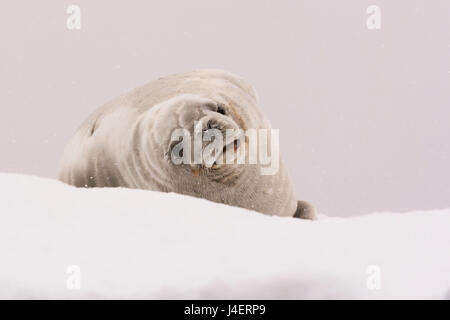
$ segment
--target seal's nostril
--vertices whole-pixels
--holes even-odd
[[[219,105],[217,109],[217,112],[223,115],[224,115],[226,114],[225,109],[223,106]]]

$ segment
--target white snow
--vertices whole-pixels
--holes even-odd
[[[139,190],[121,189],[77,189],[53,180],[14,174],[0,174],[0,298],[21,298],[104,299],[108,298],[241,299],[358,298],[450,298],[450,209],[425,212],[396,213],[379,213],[349,218],[322,218],[314,222],[290,218],[272,217],[191,197]],[[76,279],[80,280],[80,290],[69,289],[66,283],[76,283]],[[72,265],[79,266],[80,274],[67,273]]]

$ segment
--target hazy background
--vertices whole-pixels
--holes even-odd
[[[336,0],[248,1],[213,0],[193,1],[2,1],[0,16],[0,172],[13,172],[55,177],[58,162],[65,143],[84,119],[95,109],[115,96],[164,75],[202,68],[220,68],[239,74],[253,84],[260,96],[260,104],[275,128],[279,128],[283,158],[294,178],[299,198],[312,201],[323,214],[342,216],[384,210],[401,211],[450,207],[450,0],[392,1]],[[373,4],[380,6],[382,18],[381,30],[368,30],[366,8]],[[66,9],[71,3],[81,7],[81,30],[68,30]]]

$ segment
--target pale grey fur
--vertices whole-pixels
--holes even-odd
[[[305,202],[297,202],[293,185],[285,167],[281,161],[278,172],[274,175],[260,175],[260,164],[222,165],[211,168],[200,167],[198,171],[194,165],[174,165],[167,156],[170,151],[170,138],[174,129],[182,127],[192,132],[194,120],[214,120],[225,128],[256,129],[270,129],[270,124],[264,117],[258,107],[257,97],[253,89],[246,81],[232,74],[218,70],[200,70],[187,73],[172,75],[159,79],[119,97],[106,104],[88,118],[75,134],[66,148],[63,156],[59,176],[60,181],[79,187],[126,187],[184,194],[245,208],[272,215],[303,217],[301,212],[306,212],[304,218],[314,218],[314,209],[308,205],[304,207]],[[219,105],[227,110],[225,115],[217,113]]]

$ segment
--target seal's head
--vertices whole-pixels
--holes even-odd
[[[180,175],[199,176],[221,183],[233,183],[243,169],[240,158],[245,157],[245,149],[241,148],[245,142],[245,123],[236,113],[231,105],[224,101],[217,101],[197,95],[183,94],[170,99],[150,110],[153,126],[151,133],[159,135],[152,140],[161,144],[159,149],[171,170]]]

